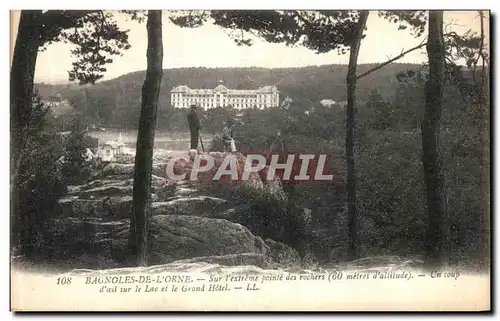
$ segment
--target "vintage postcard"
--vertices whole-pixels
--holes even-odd
[[[490,120],[490,11],[437,11],[291,10],[11,10],[10,111],[11,311],[491,311]]]

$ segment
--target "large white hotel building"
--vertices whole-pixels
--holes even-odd
[[[171,105],[178,108],[187,108],[193,104],[206,109],[220,107],[232,106],[238,109],[253,108],[255,107],[260,109],[279,106],[279,92],[276,86],[266,86],[253,90],[241,90],[229,89],[223,85],[223,81],[219,81],[219,85],[214,89],[192,89],[184,85],[176,87],[171,91]]]

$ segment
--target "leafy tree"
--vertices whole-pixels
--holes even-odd
[[[485,259],[483,267],[488,267],[491,243],[490,238],[490,160],[489,141],[490,127],[489,120],[490,116],[489,107],[489,78],[487,74],[490,68],[490,58],[489,49],[486,43],[485,24],[486,17],[484,11],[478,11],[480,22],[480,34],[469,31],[463,35],[452,33],[445,39],[446,55],[446,60],[449,75],[447,79],[460,87],[461,97],[474,105],[474,112],[471,116],[476,125],[478,142],[481,156],[479,160],[480,174],[480,190],[481,200],[477,220],[480,231],[478,241],[481,253]],[[464,76],[463,69],[456,63],[464,60],[469,72]]]
[[[370,95],[366,104],[366,108],[369,109],[371,117],[370,122],[370,128],[378,130],[385,130],[395,126],[396,121],[399,120],[395,116],[394,110],[390,104],[384,100],[382,96],[377,90],[373,90]]]
[[[11,218],[12,229],[11,233],[13,249],[18,250],[24,254],[34,254],[40,242],[39,237],[46,231],[46,218],[56,210],[56,200],[66,192],[66,184],[55,164],[58,158],[63,155],[63,147],[60,138],[48,131],[49,125],[47,121],[47,116],[50,112],[50,108],[44,105],[35,92],[31,112],[32,116],[28,126],[28,132],[26,144],[26,156],[20,162],[19,174],[16,178],[16,183],[18,195],[21,201],[18,205],[16,215]]]
[[[133,216],[131,220],[130,231],[131,229],[130,244],[137,254],[137,264],[140,266],[147,266],[147,240],[148,218],[150,205],[151,189],[152,161],[159,95],[163,72],[162,64],[163,58],[162,27],[162,12],[157,10],[149,10],[147,16],[147,30],[148,36],[147,59],[147,68],[146,77],[142,89],[142,105],[139,124],[134,171],[133,204]]]
[[[82,11],[49,10],[44,12],[40,10],[22,10],[20,16],[18,31],[11,68],[11,125],[12,131],[11,148],[12,152],[11,159],[12,173],[16,175],[25,140],[26,127],[31,115],[31,105],[33,90],[33,82],[38,53],[51,43],[60,41],[69,42],[77,46],[71,53],[77,58],[69,72],[69,80],[77,80],[81,83],[93,83],[102,77],[106,70],[105,65],[112,62],[112,57],[129,48],[127,31],[121,31],[116,23],[112,19],[112,14],[100,10]]]
[[[86,138],[84,125],[79,119],[75,119],[73,124],[71,133],[68,138],[66,144],[66,151],[64,157],[64,161],[62,165],[62,175],[65,177],[67,184],[77,185],[85,183],[91,175],[91,167],[90,163],[85,161],[84,154],[87,148],[91,148],[87,139]]]
[[[17,213],[19,205],[19,190],[17,178],[24,153],[25,153],[28,133],[33,111],[32,104],[34,81],[38,52],[51,43],[59,41],[65,41],[77,45],[72,54],[77,57],[69,73],[69,80],[77,80],[81,83],[93,83],[102,77],[102,73],[107,70],[103,67],[112,61],[111,57],[130,47],[126,31],[121,31],[113,20],[111,14],[100,10],[82,11],[49,10],[44,12],[40,10],[21,10],[17,36],[15,43],[10,75],[11,153],[10,161],[11,165],[11,215]]]

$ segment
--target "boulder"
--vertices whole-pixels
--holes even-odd
[[[68,191],[67,195],[78,195],[85,191],[90,190],[96,188],[102,188],[114,186],[133,186],[133,178],[116,178],[116,177],[112,179],[100,179],[94,180],[86,184],[82,185],[73,185],[68,186]]]
[[[134,164],[135,162],[135,155],[127,154],[123,154],[121,155],[116,155],[115,158],[115,162],[121,164]]]
[[[269,247],[268,256],[272,258],[272,260],[278,264],[282,267],[299,266],[302,260],[299,254],[296,250],[289,246],[283,243],[275,241],[271,239],[266,239],[265,242]]]
[[[153,162],[152,170],[152,174],[159,177],[166,177],[166,170],[167,162]]]
[[[232,222],[244,225],[253,233],[263,237],[276,239],[277,236],[281,236],[284,226],[285,215],[287,215],[286,211],[282,205],[269,200],[248,198],[246,203],[239,204],[234,207],[213,215],[214,218],[226,219]]]
[[[135,167],[134,163],[128,164],[114,163],[110,163],[104,167],[101,171],[97,173],[102,177],[124,176],[128,177],[133,180],[134,171],[134,167]],[[165,169],[166,163],[153,163],[152,174],[152,184],[161,185],[166,182],[165,175]]]
[[[57,213],[55,213],[55,217],[65,214],[63,215],[67,216],[71,216],[73,212],[73,203],[80,198],[77,196],[64,196],[57,201],[58,207],[56,207],[57,209]]]
[[[173,150],[168,150],[156,148],[153,151],[153,162],[160,162],[164,161],[169,158],[173,155],[178,153],[171,151]],[[183,153],[181,153],[182,155],[187,154],[187,152]]]
[[[210,256],[221,256],[229,254],[254,253],[259,254],[266,254],[268,247],[260,237],[256,237],[244,226],[221,219],[213,219],[193,216],[171,215],[159,215],[151,217],[150,230],[150,252],[148,258],[149,264],[164,264],[179,260],[197,257]]]
[[[112,179],[96,179],[98,180],[94,180],[84,185],[83,184],[83,189],[87,189],[109,185],[115,184],[116,185],[128,185],[129,183],[129,179],[125,179],[121,182],[118,181],[120,180]]]
[[[130,220],[128,219],[104,222],[98,219],[89,220],[89,219],[70,217],[63,217],[57,219],[51,220],[48,225],[50,238],[45,239],[44,251],[50,253],[55,260],[59,256],[64,257],[70,255],[75,255],[85,253],[96,256],[105,254],[113,258],[114,256],[121,257],[128,251],[127,244]]]
[[[244,204],[239,206],[230,208],[224,211],[219,212],[214,214],[214,218],[226,219],[227,220],[244,225],[246,225],[243,223],[247,221],[246,216],[250,214],[251,210],[250,205],[246,204]]]
[[[89,199],[110,196],[127,195],[131,195],[133,191],[133,185],[122,186],[120,185],[110,185],[108,186],[103,186],[94,188],[87,190],[81,191],[79,194],[80,197]]]
[[[155,265],[190,259],[207,262],[217,262],[224,265],[235,265],[244,264],[262,266],[269,266],[273,260],[267,255],[269,248],[261,238],[255,236],[244,226],[224,220],[191,216],[171,215],[158,215],[152,217],[149,225],[148,264]],[[44,241],[46,253],[55,258],[61,259],[69,255],[91,255],[108,257],[112,263],[128,264],[133,257],[128,246],[130,219],[106,221],[98,218],[91,219],[68,217],[51,220],[49,237]]]
[[[230,206],[227,201],[219,198],[207,196],[198,196],[194,197],[187,197],[175,199],[164,202],[154,202],[151,206],[153,215],[185,215],[207,217],[212,217]]]
[[[113,219],[130,218],[132,214],[132,196],[128,195],[123,196],[117,196],[95,199],[80,199],[76,197],[65,197],[59,200],[58,203],[60,205],[61,211],[59,214],[65,217],[91,218],[100,218],[108,220]]]
[[[158,196],[158,200],[160,199],[164,200],[174,196],[175,191],[175,187],[170,184],[168,184],[167,180],[163,177],[157,176],[153,174],[152,176],[151,183],[151,190]],[[152,200],[155,201],[157,200]]]
[[[152,190],[157,194],[159,199],[164,200],[170,199],[175,196],[175,194],[177,187],[176,185],[167,183],[161,186],[153,187],[152,186]]]
[[[176,190],[175,192],[175,196],[184,197],[192,195],[196,193],[197,191],[197,189],[193,188],[179,186]]]
[[[152,187],[161,187],[167,182],[166,178],[158,176],[153,174],[151,178],[151,183]]]
[[[107,165],[100,171],[100,175],[103,177],[111,175],[126,175],[132,177],[133,177],[134,169],[134,164],[132,164],[108,163],[110,164]]]
[[[67,188],[67,195],[74,195],[80,193],[85,187],[85,185],[68,185]]]
[[[262,237],[276,240],[289,247],[298,251],[299,258],[304,256],[309,250],[308,245],[311,241],[312,233],[312,214],[310,210],[285,204],[278,202],[271,198],[248,198],[246,203],[241,204],[218,213],[215,213],[212,217],[226,220],[244,225],[254,234]]]

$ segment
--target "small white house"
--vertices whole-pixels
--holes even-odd
[[[332,108],[332,107],[336,108],[341,107],[339,108],[343,108],[347,105],[347,101],[341,101],[339,102],[332,99],[323,99],[319,102],[325,107]]]
[[[113,162],[118,155],[123,155],[124,153],[124,147],[125,147],[124,143],[120,142],[113,141],[109,141],[104,144],[103,144],[99,150],[99,158],[100,156],[102,162]]]
[[[337,103],[334,100],[330,99],[322,99],[320,102],[323,106],[327,107],[331,107],[335,105]]]

